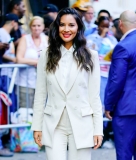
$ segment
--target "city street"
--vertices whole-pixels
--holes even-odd
[[[27,154],[25,153],[18,153],[14,154],[14,156],[10,158],[4,158],[0,157],[0,160],[7,160],[5,159],[12,160],[45,160],[45,154],[44,152],[40,152],[38,153],[30,153],[32,154],[28,153]],[[113,149],[99,149],[97,150],[92,150],[92,160],[116,160],[115,155],[115,150]]]

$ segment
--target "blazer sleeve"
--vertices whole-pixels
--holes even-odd
[[[89,92],[90,100],[90,104],[93,110],[93,115],[94,131],[94,135],[103,135],[103,119],[102,106],[100,98],[100,69],[98,53],[95,51],[91,51],[93,60],[94,67],[93,70],[90,75],[89,82]]]
[[[119,45],[117,45],[113,53],[112,57],[112,61],[109,74],[107,86],[106,86],[104,102],[105,106],[105,110],[109,111],[113,111],[115,106],[117,103],[120,97],[124,87],[126,80],[128,68],[128,54],[127,50],[123,47]]]
[[[46,73],[45,69],[46,59],[47,55],[46,57],[46,52],[42,52],[38,61],[37,70],[37,79],[35,93],[34,103],[33,110],[33,119],[32,123],[31,130],[37,131],[41,131],[42,130],[42,126],[44,110],[46,102],[47,93],[46,80]]]

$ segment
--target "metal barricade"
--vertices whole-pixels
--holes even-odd
[[[16,76],[20,68],[22,68],[26,69],[27,75],[28,78],[28,68],[31,67],[31,66],[23,64],[2,64],[1,66],[0,64],[0,69],[5,68],[13,68],[13,71],[10,83],[9,84],[7,93],[9,97],[10,92],[11,93],[12,93],[14,86],[16,78]],[[7,108],[7,113],[8,111],[7,115],[8,121],[7,119],[8,123],[9,124],[4,125],[0,125],[0,129],[12,128],[25,127],[30,126],[30,124],[29,123],[17,124],[10,124],[10,111],[8,106]],[[17,89],[16,92],[17,90],[17,111],[19,108],[19,87],[20,86],[16,85]],[[29,108],[28,103],[28,87],[25,89],[27,89],[26,96],[26,102],[27,100],[26,105],[27,103],[26,107],[27,109]],[[28,112],[27,114],[27,121],[28,119]]]
[[[31,66],[23,64],[2,64],[1,66],[0,64],[0,69],[5,68],[13,68],[13,72],[10,84],[8,87],[8,94],[12,93],[13,88],[15,83],[16,76],[20,68],[25,68],[27,73],[27,78],[28,76],[28,68],[31,67]],[[29,123],[17,124],[10,124],[10,120],[9,119],[10,115],[9,106],[8,108],[8,124],[4,125],[0,125],[0,129],[12,128],[25,127],[30,126],[30,124]],[[17,84],[17,109],[19,109],[19,87]],[[27,107],[26,105],[27,110],[29,108],[28,103],[28,86],[27,88],[26,95],[26,99],[27,103],[26,101]],[[109,65],[112,63],[108,62],[100,62],[100,65]],[[103,121],[110,121],[105,117],[104,116]],[[28,112],[27,114],[27,120],[28,118]]]

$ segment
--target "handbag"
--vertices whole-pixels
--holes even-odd
[[[38,146],[35,142],[33,136],[33,132],[30,128],[30,126],[28,127],[13,128],[11,131],[11,147],[10,145],[11,151],[18,152],[37,152],[39,151],[39,147]],[[11,113],[11,122],[15,124],[20,124],[27,123],[31,124],[32,122],[33,110],[31,108],[25,109],[27,108],[20,108],[17,112],[13,113]]]
[[[39,147],[38,146],[34,141],[33,135],[33,131],[30,130],[30,127],[23,127],[19,128],[13,128],[11,131],[11,145],[10,147],[11,151],[18,152],[37,152],[39,151]]]

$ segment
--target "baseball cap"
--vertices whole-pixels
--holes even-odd
[[[38,12],[38,13],[45,14],[49,13],[50,12],[58,12],[58,7],[56,5],[52,4],[47,4],[43,9],[43,10]]]
[[[91,6],[91,5],[90,1],[86,0],[77,0],[72,6],[72,8],[77,8],[82,11],[87,11],[89,6]]]
[[[18,21],[19,19],[17,15],[16,14],[8,13],[10,14],[6,14],[4,20],[6,21],[4,22],[9,21],[14,21],[18,23],[20,25],[24,25],[22,23]]]

